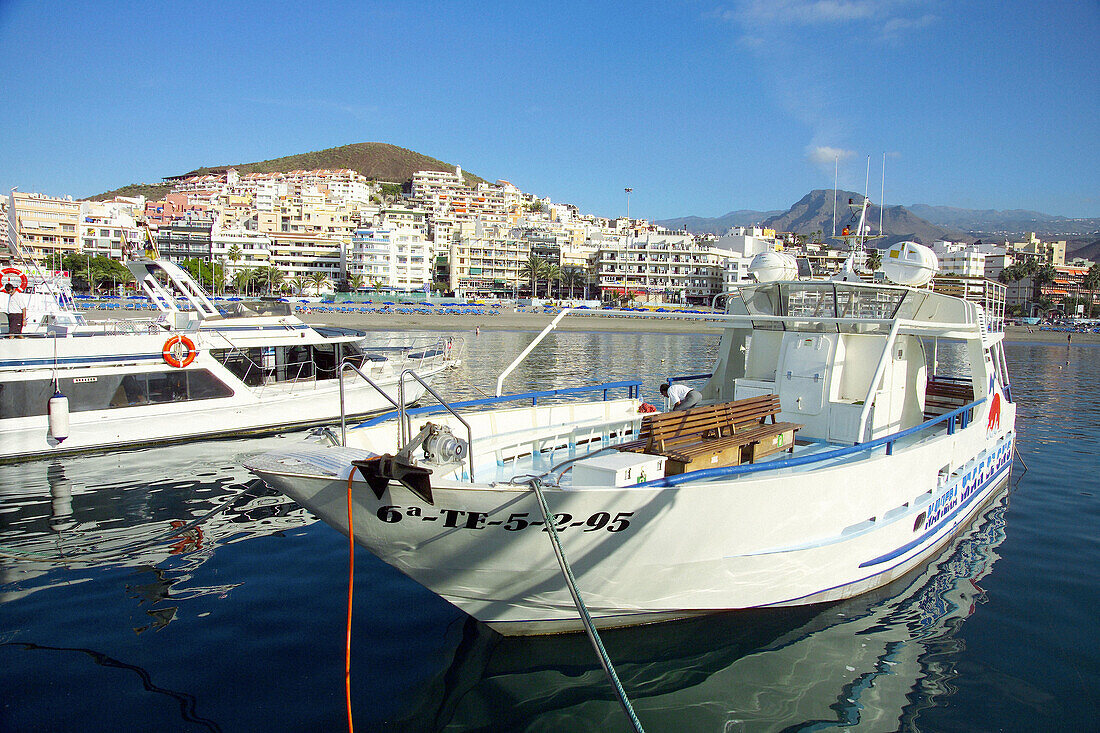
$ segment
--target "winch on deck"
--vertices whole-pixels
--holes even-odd
[[[449,427],[429,422],[395,455],[386,454],[368,459],[353,461],[353,465],[358,468],[376,495],[380,499],[391,480],[404,485],[428,504],[434,504],[430,482],[431,468],[453,468],[461,463],[469,451],[468,442],[453,435]],[[414,454],[419,447],[424,455],[418,459]]]

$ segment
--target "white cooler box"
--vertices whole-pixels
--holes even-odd
[[[629,452],[617,452],[598,455],[578,461],[572,467],[572,482],[574,486],[593,486],[624,487],[664,477],[666,457]]]

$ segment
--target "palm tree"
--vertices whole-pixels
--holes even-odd
[[[551,286],[553,281],[560,281],[563,276],[561,268],[556,264],[548,264],[545,269],[543,275],[547,282],[547,298],[551,298]]]
[[[562,276],[562,283],[569,287],[569,296],[571,300],[574,296],[574,287],[578,285],[584,286],[585,282],[584,270],[577,267],[568,267],[563,269]]]
[[[353,291],[357,291],[365,286],[365,277],[360,274],[351,274],[347,277],[348,287]]]
[[[256,274],[256,270],[249,268],[244,268],[236,271],[233,276],[233,282],[239,294],[247,294],[249,290],[249,286],[255,281]]]
[[[878,270],[882,263],[880,250],[872,248],[869,254],[867,262],[868,269],[873,273]]]
[[[309,281],[306,277],[300,276],[296,276],[290,280],[290,284],[296,294],[302,294],[302,293],[309,283]]]
[[[1089,299],[1086,317],[1091,317],[1093,304],[1095,297],[1094,291],[1100,286],[1100,263],[1094,263],[1086,273],[1082,283],[1082,286],[1089,291]]]
[[[531,284],[531,294],[533,298],[537,296],[536,288],[537,282],[544,274],[548,264],[538,256],[532,255],[522,268],[520,274],[524,278],[530,278]]]
[[[227,260],[234,265],[234,271],[236,268],[236,263],[242,259],[243,253],[239,244],[235,243],[229,247],[226,256]]]
[[[1034,282],[1040,289],[1042,285],[1054,283],[1057,276],[1057,271],[1052,264],[1048,263],[1037,268],[1034,277]]]
[[[285,278],[285,274],[278,268],[273,265],[270,264],[258,269],[256,280],[266,286],[269,293],[274,294],[282,290]]]
[[[324,273],[318,272],[314,272],[309,276],[308,280],[315,290],[315,294],[319,295],[321,294],[321,290],[329,285],[329,279]]]

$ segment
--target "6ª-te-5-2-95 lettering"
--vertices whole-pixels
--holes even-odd
[[[427,522],[440,521],[445,528],[478,529],[497,527],[513,532],[535,527],[547,532],[543,519],[529,519],[529,512],[513,513],[506,519],[490,519],[489,513],[451,509],[441,509],[438,514],[425,513],[418,506],[404,507],[393,505],[382,505],[376,512],[377,518],[386,523],[396,523],[406,519],[416,519]],[[586,533],[603,530],[615,533],[628,529],[633,512],[619,512],[614,515],[601,511],[585,517],[575,517],[568,513],[557,513],[552,516],[555,529],[560,532],[570,528],[579,528]]]

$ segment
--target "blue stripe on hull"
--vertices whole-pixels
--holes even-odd
[[[942,518],[938,526],[928,531],[916,539],[898,548],[878,557],[866,561],[860,564],[859,568],[868,567],[887,562],[908,552],[926,541],[938,533],[957,516],[962,512],[987,490],[992,483],[998,480],[1004,472],[1011,467],[1011,459],[978,489],[974,492],[949,514]]]
[[[151,354],[113,355],[59,358],[55,360],[51,357],[19,360],[0,360],[0,368],[25,367],[51,367],[55,365],[63,366],[99,365],[113,363],[152,361],[163,361],[163,355],[158,352]]]
[[[950,523],[946,520],[952,518],[967,505],[971,504],[979,497],[985,497],[987,490],[1006,478],[1005,474],[1010,470],[1013,461],[1009,460],[1005,466],[984,483],[980,489],[975,491],[967,501],[948,516],[939,528],[923,536],[922,540],[931,535],[941,531]],[[868,580],[887,573],[907,561],[901,561],[879,571],[858,579],[827,588],[819,589],[803,595],[776,602],[764,604],[762,607],[789,605],[797,601]],[[876,558],[877,559],[863,563],[859,567],[869,566],[876,563],[880,564],[889,560]],[[890,554],[894,559],[905,552],[892,551]],[[909,549],[915,547],[918,543],[909,543]]]

